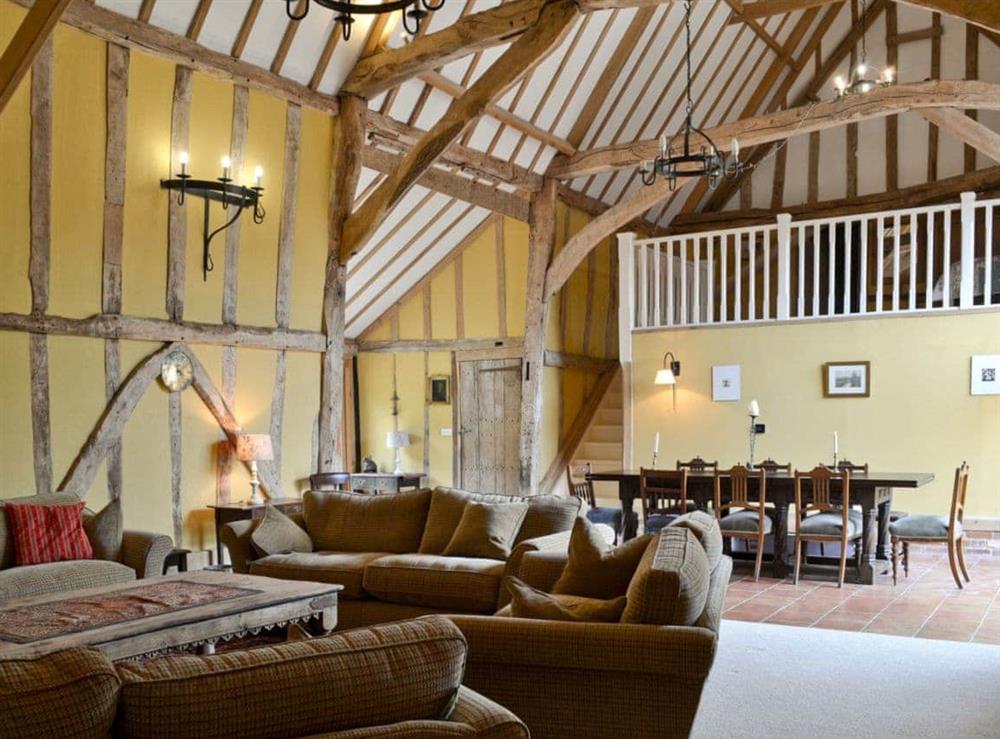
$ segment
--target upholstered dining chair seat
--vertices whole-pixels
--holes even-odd
[[[891,535],[904,539],[909,538],[936,539],[946,540],[948,536],[948,529],[949,517],[942,515],[910,515],[897,521],[890,523],[889,530]],[[962,524],[956,521],[956,535],[962,535]]]
[[[843,525],[842,513],[826,512],[806,517],[801,523],[800,530],[805,534],[840,536]],[[849,514],[848,527],[848,538],[855,538],[862,531],[862,516],[860,512],[851,510]]]
[[[740,510],[725,516],[720,520],[720,528],[724,534],[731,531],[738,532],[757,532],[759,524],[759,514],[757,511],[745,510]],[[765,515],[763,524],[765,535],[771,533],[773,526],[771,519]]]
[[[677,514],[669,514],[659,513],[650,515],[644,524],[644,533],[658,533],[668,526],[671,522],[680,517],[679,511]]]
[[[617,532],[621,531],[622,512],[621,508],[605,506],[597,506],[586,511],[586,518],[592,523],[609,525]]]

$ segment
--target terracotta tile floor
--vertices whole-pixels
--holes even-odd
[[[877,633],[924,638],[975,642],[1000,645],[1000,534],[970,533],[966,546],[966,561],[971,579],[961,591],[956,587],[949,568],[945,546],[911,546],[909,579],[900,578],[898,586],[892,584],[891,573],[877,576],[875,585],[867,586],[850,583],[851,560],[848,564],[848,581],[841,590],[818,568],[811,571],[805,567],[798,587],[790,579],[779,580],[763,576],[754,584],[750,562],[737,561],[727,595],[724,618],[738,620]]]

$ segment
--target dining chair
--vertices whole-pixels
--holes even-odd
[[[331,472],[329,473],[317,473],[310,475],[310,489],[319,491],[326,490],[336,490],[345,491],[350,490],[351,474],[348,472]]]
[[[798,585],[802,556],[802,543],[810,541],[824,542],[837,542],[841,545],[838,578],[838,587],[842,587],[845,576],[848,542],[854,542],[856,562],[859,572],[861,563],[861,540],[863,532],[861,512],[850,510],[850,470],[836,472],[821,465],[808,472],[795,471],[795,498],[796,514],[794,583]],[[831,485],[832,481],[842,481],[839,501],[835,503]]]
[[[780,463],[770,457],[752,467],[755,469],[761,469],[770,474],[780,473],[786,473],[790,474],[792,471],[792,463]]]
[[[754,582],[758,581],[761,567],[765,537],[772,532],[773,525],[771,520],[766,514],[766,472],[762,467],[755,471],[738,464],[725,473],[715,472],[714,483],[714,505],[715,513],[723,537],[757,542],[757,550],[754,571]],[[749,480],[753,477],[758,479],[758,492],[757,500],[749,500]],[[722,503],[722,484],[724,475],[729,477],[730,496],[728,502]]]
[[[585,467],[577,469],[584,472],[584,477],[582,481],[575,478],[572,465],[567,465],[566,471],[569,488],[571,495],[581,500],[588,508],[586,515],[587,519],[593,523],[598,523],[608,525],[614,529],[616,542],[622,537],[622,509],[618,507],[597,506],[593,482],[585,477],[591,470],[589,462]]]
[[[862,464],[855,464],[846,459],[842,459],[836,464],[836,469],[841,472],[847,470],[853,475],[859,474],[868,474],[869,470],[869,465],[867,462]]]
[[[640,472],[640,490],[644,528],[645,533],[653,533],[662,530],[674,519],[693,508],[687,498],[687,485],[688,473],[687,469],[675,470],[661,470],[642,468]]]
[[[699,456],[697,456],[688,461],[677,460],[676,467],[677,470],[686,470],[694,472],[702,472],[706,471],[717,472],[719,466],[718,461],[709,462]]]
[[[909,543],[947,544],[949,563],[955,582],[961,590],[964,586],[958,570],[967,582],[970,582],[964,558],[964,542],[965,534],[963,526],[965,502],[969,475],[969,466],[963,461],[962,465],[956,469],[954,483],[950,515],[916,514],[907,516],[890,524],[889,528],[892,554],[893,581],[896,585],[900,543],[902,546],[902,555],[904,576],[908,577],[909,567]]]

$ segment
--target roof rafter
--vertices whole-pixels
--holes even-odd
[[[1000,32],[1000,3],[990,0],[898,0],[902,3],[934,12],[938,12],[958,18],[994,32]],[[830,4],[840,0],[757,0],[756,2],[743,4],[742,11],[730,22],[739,22]]]
[[[71,0],[37,0],[29,10],[0,58],[0,112],[4,108],[23,78],[31,67],[36,57],[69,4]]]
[[[927,120],[956,137],[961,141],[988,156],[996,162],[1000,162],[1000,134],[969,117],[959,110],[952,108],[933,108],[920,110],[919,114]]]

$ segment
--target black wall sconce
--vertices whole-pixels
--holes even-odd
[[[232,184],[231,171],[231,159],[227,156],[222,159],[222,176],[216,180],[194,180],[187,170],[188,160],[188,152],[182,152],[179,157],[181,170],[173,179],[161,180],[161,188],[178,191],[177,201],[178,205],[183,205],[188,194],[204,199],[203,244],[203,279],[207,281],[208,273],[214,269],[214,263],[210,250],[210,241],[219,233],[230,227],[246,209],[252,208],[253,223],[262,224],[266,213],[260,203],[263,191],[262,183],[263,171],[259,165],[255,169],[254,186],[250,187]],[[232,205],[235,209],[233,214],[222,226],[210,231],[210,201],[220,202],[224,211],[228,211]]]

